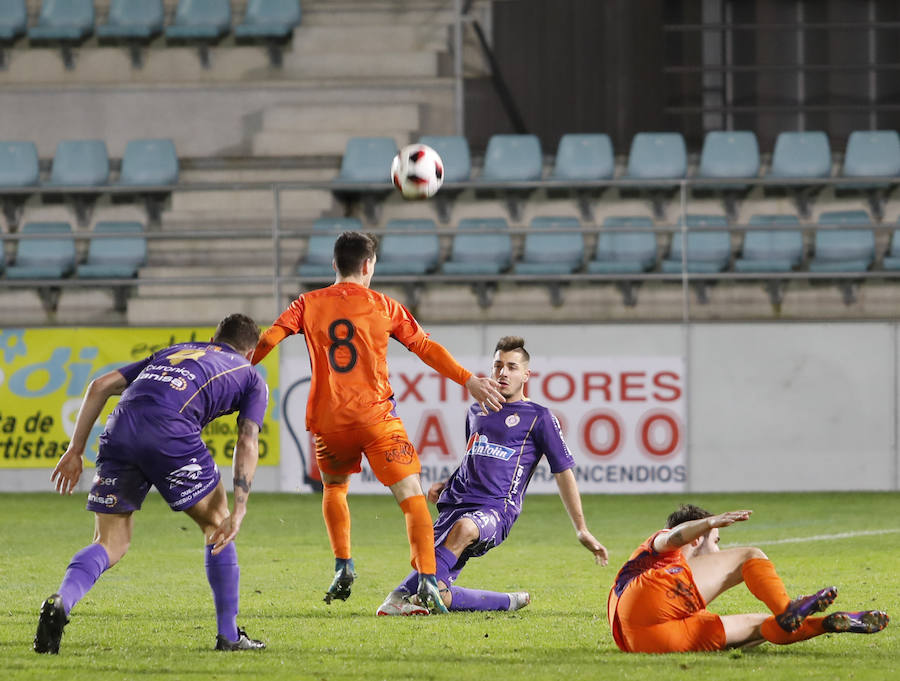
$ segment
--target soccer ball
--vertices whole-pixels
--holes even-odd
[[[391,172],[392,181],[406,199],[423,199],[431,197],[439,190],[443,181],[443,162],[437,152],[431,147],[421,144],[413,144],[402,148],[392,161]]]

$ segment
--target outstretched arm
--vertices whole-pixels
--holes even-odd
[[[603,566],[607,565],[608,559],[607,549],[593,536],[587,528],[583,512],[580,496],[572,469],[568,469],[554,475],[559,491],[560,496],[576,531],[576,536],[583,546],[593,553],[595,557],[595,562]]]
[[[121,394],[127,386],[127,381],[119,371],[111,371],[92,381],[89,385],[78,413],[72,438],[67,449],[51,474],[51,480],[60,494],[69,494],[73,492],[83,470],[83,455],[92,427],[99,417],[109,397],[113,395]]]
[[[673,528],[670,532],[662,532],[653,539],[653,549],[660,553],[673,551],[691,542],[715,528],[725,527],[735,523],[748,520],[753,511],[750,510],[737,510],[682,523]]]
[[[502,404],[505,400],[499,391],[499,384],[493,379],[485,377],[477,377],[471,372],[462,367],[442,345],[424,336],[420,341],[408,346],[410,350],[419,356],[421,360],[444,376],[466,387],[472,396],[482,407],[485,412],[489,409],[493,411],[498,411],[502,408]]]
[[[247,502],[252,482],[258,463],[258,440],[259,426],[249,419],[238,418],[238,440],[235,448],[233,462],[233,508],[232,512],[211,535],[211,542],[213,546],[212,553],[216,555],[237,536],[247,509]]]
[[[284,326],[275,323],[261,335],[251,360],[251,364],[255,365],[262,361],[277,344],[293,333],[293,331]]]

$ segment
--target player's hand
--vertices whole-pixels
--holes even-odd
[[[438,482],[432,484],[429,489],[427,495],[427,500],[433,504],[436,504],[441,493],[446,486],[446,482]]]
[[[748,520],[753,510],[740,510],[736,511],[732,511],[712,516],[708,520],[709,528],[719,528],[729,526],[735,523]]]
[[[586,529],[577,532],[577,536],[582,545],[594,554],[595,562],[602,566],[608,565],[608,550]]]
[[[69,448],[60,459],[53,471],[51,475],[51,482],[56,484],[54,485],[59,494],[72,494],[78,482],[83,471],[83,457],[82,452]]]
[[[232,542],[239,532],[242,521],[242,516],[235,514],[227,516],[215,531],[210,536],[207,543],[212,546],[212,555],[218,555],[228,544]]]
[[[474,375],[467,380],[465,385],[474,399],[481,405],[483,413],[487,413],[488,409],[495,412],[500,411],[505,400],[500,391],[500,384],[495,380],[488,377],[478,377]]]

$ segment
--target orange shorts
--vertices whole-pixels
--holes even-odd
[[[385,486],[390,486],[410,475],[420,473],[421,467],[418,456],[399,417],[354,429],[330,433],[315,434],[316,460],[321,472],[330,475],[347,475],[360,472],[362,455],[366,456],[376,478]]]
[[[661,653],[721,650],[725,648],[726,642],[724,627],[719,616],[707,610],[700,610],[688,616],[651,625],[637,626],[623,625],[619,620],[620,631],[626,647],[622,648],[628,652]]]

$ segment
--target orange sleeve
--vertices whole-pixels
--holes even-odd
[[[250,363],[256,365],[279,343],[288,336],[302,331],[302,324],[304,305],[303,295],[291,303],[274,322],[272,326],[261,335]]]
[[[423,336],[420,341],[408,346],[410,350],[419,356],[422,361],[444,376],[463,386],[473,374],[459,364],[445,348],[437,342],[430,340],[427,336]]]

